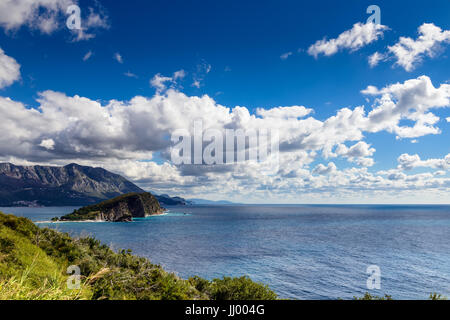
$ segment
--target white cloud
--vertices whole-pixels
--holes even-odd
[[[396,60],[396,64],[402,67],[407,71],[411,71],[415,68],[417,64],[421,62],[425,56],[432,58],[436,56],[439,51],[440,45],[446,43],[450,42],[450,30],[445,30],[445,31],[431,23],[424,23],[418,28],[419,37],[415,40],[408,37],[400,37],[399,41],[394,45],[388,47],[389,52],[395,56]]]
[[[175,80],[182,79],[186,76],[186,72],[183,70],[178,70],[180,71],[176,71],[173,75],[173,79]]]
[[[337,168],[335,164],[333,162],[329,162],[327,166],[322,165],[324,164],[318,164],[320,165],[316,166],[312,172],[312,173],[322,175],[330,174],[331,173],[336,172]]]
[[[367,89],[361,90],[361,92],[362,94],[367,95],[378,95],[379,93],[379,91],[377,87],[370,85],[366,88]]]
[[[348,159],[348,161],[353,162],[360,166],[367,167],[373,166],[374,160],[368,157],[372,157],[376,150],[370,146],[370,145],[363,141],[359,141],[359,142],[348,148],[345,144],[339,144],[336,149],[334,154],[331,156],[337,156],[344,157]]]
[[[202,62],[197,65],[197,69],[195,73],[193,75],[193,81],[192,86],[198,88],[202,87],[203,82],[208,74],[211,72],[212,68],[210,64],[203,60]]]
[[[337,155],[342,156],[344,156],[352,158],[358,158],[363,157],[372,156],[376,150],[375,149],[370,147],[370,145],[362,141],[360,141],[354,145],[349,148],[348,148],[344,145],[343,144],[339,145],[336,151]]]
[[[177,85],[177,80],[182,80],[186,75],[186,74],[184,70],[180,70],[175,72],[174,73],[171,77],[161,75],[159,73],[154,76],[150,81],[150,85],[155,88],[156,88],[157,93],[161,93],[163,91],[167,89],[167,83],[171,84],[172,87]]]
[[[123,62],[123,58],[120,53],[116,53],[114,54],[114,58],[118,63],[122,64]]]
[[[416,154],[415,155],[403,154],[397,159],[399,164],[398,169],[403,170],[411,170],[418,167],[425,167],[443,170],[450,170],[450,154],[448,154],[442,159],[435,159],[421,160],[420,156]]]
[[[290,56],[294,53],[290,52],[285,53],[280,56],[281,61],[282,60],[285,60],[289,58],[289,56]]]
[[[99,13],[95,12],[93,8],[89,8],[89,14],[87,18],[84,23],[86,29],[97,28],[109,29],[110,27],[107,15],[103,12]]]
[[[32,30],[38,30],[44,34],[50,34],[59,29],[65,27],[65,23],[68,17],[67,12],[67,8],[73,4],[78,4],[77,0],[2,0],[0,3],[0,27],[4,28],[6,32],[14,32],[24,26],[26,26]],[[84,8],[81,8],[82,26],[81,30],[71,30],[74,36],[73,41],[78,41],[92,39],[96,35],[90,30],[104,28],[105,29],[109,28],[108,17],[102,12],[101,8],[97,2],[96,4],[100,13],[95,12],[93,8],[88,8],[89,14],[83,16]]]
[[[10,85],[16,81],[20,79],[20,66],[14,58],[7,56],[0,47],[0,89],[1,89]]]
[[[135,74],[129,71],[128,71],[124,73],[125,76],[131,78],[137,78],[139,77]]]
[[[58,22],[63,16],[68,6],[72,5],[72,1],[68,0],[4,0],[0,2],[0,26],[4,28],[7,31],[11,31],[16,30],[25,25],[32,29],[40,30],[43,33],[49,34],[56,30],[59,26]]]
[[[102,167],[122,174],[136,182],[141,186],[155,191],[190,196],[206,194],[246,201],[267,201],[282,197],[283,201],[311,201],[321,198],[343,201],[349,197],[361,201],[367,196],[388,195],[394,192],[398,197],[416,190],[421,194],[435,197],[448,195],[450,184],[449,177],[441,174],[408,174],[395,167],[389,172],[372,173],[367,170],[374,162],[375,150],[369,143],[362,141],[366,132],[391,131],[390,124],[412,113],[428,111],[433,106],[445,104],[445,85],[434,89],[427,78],[419,78],[373,90],[373,94],[382,96],[371,112],[385,109],[387,101],[392,100],[393,108],[401,108],[409,112],[390,112],[379,118],[365,112],[363,107],[339,109],[335,115],[323,120],[314,119],[312,110],[301,106],[258,109],[254,114],[246,107],[238,106],[231,108],[220,105],[209,96],[188,96],[168,86],[173,86],[173,77],[160,76],[154,85],[161,84],[162,91],[151,97],[138,96],[128,101],[112,100],[105,104],[81,96],[68,96],[61,92],[46,91],[39,94],[37,110],[8,98],[0,97],[0,113],[2,117],[2,134],[0,138],[0,161],[64,164],[71,162]],[[204,128],[229,129],[278,129],[280,138],[279,164],[270,159],[269,163],[242,162],[227,166],[176,166],[168,161],[172,143],[169,138],[175,130],[182,129],[193,132],[193,120],[203,119]],[[409,161],[404,155],[399,163],[405,168],[425,165],[430,169],[442,171],[448,166],[448,158],[425,160],[414,158]],[[309,168],[312,163],[321,162],[321,158],[341,157],[358,166],[338,170],[335,161]],[[163,163],[151,161],[156,152]],[[270,174],[264,174],[268,168],[279,168]]]
[[[84,55],[83,60],[84,61],[86,61],[92,57],[93,53],[91,50],[89,51]]]
[[[89,15],[83,21],[82,19],[81,29],[77,30],[71,30],[76,36],[71,40],[74,42],[89,40],[95,38],[96,34],[91,30],[106,29],[110,29],[109,19],[107,15],[103,11],[101,7],[99,7],[100,13],[96,13],[93,8],[89,8]]]
[[[171,77],[162,76],[161,74],[156,74],[150,81],[150,85],[158,90],[156,91],[159,92],[160,92],[166,89],[166,87],[165,83],[168,82],[170,82],[174,79]]]
[[[448,122],[450,122],[450,117],[447,117],[446,120]]]
[[[400,138],[415,138],[430,134],[439,134],[441,130],[434,125],[440,120],[429,110],[437,108],[450,107],[450,84],[443,84],[439,87],[434,87],[429,77],[425,76],[421,76],[416,79],[411,79],[404,82],[391,85],[380,90],[373,86],[368,86],[362,93],[368,95],[379,96],[372,111],[370,111],[366,120],[366,130],[369,132],[377,132],[383,130],[394,133]],[[400,121],[405,119],[414,122],[413,126],[400,125]]]
[[[280,119],[301,118],[307,116],[314,111],[303,106],[290,106],[288,107],[278,107],[269,109],[265,109],[259,108],[256,110],[256,114],[264,118],[276,118]]]
[[[39,145],[40,146],[48,150],[54,150],[55,143],[53,139],[44,139],[44,141],[43,139]]]
[[[368,61],[371,68],[372,68],[378,65],[380,61],[384,60],[386,57],[385,55],[378,52],[375,52],[375,53],[370,56],[369,55]]]
[[[389,28],[383,25],[370,23],[365,24],[359,23],[355,23],[351,29],[344,32],[334,39],[326,40],[328,39],[319,40],[308,48],[308,54],[313,56],[316,58],[321,54],[329,56],[336,54],[339,50],[348,49],[351,51],[355,51],[377,40],[382,37],[385,30]]]

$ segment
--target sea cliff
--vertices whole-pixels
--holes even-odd
[[[160,205],[157,199],[150,193],[145,192],[143,193],[129,193],[97,204],[84,207],[78,209],[73,212],[58,219],[54,219],[54,221],[99,221],[122,222],[131,222],[135,218],[142,218],[153,215],[159,215],[164,213],[164,209]]]

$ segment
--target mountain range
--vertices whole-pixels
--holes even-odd
[[[74,164],[70,164],[63,167],[51,166],[19,166],[9,163],[0,163],[0,206],[84,206],[96,203],[128,193],[141,193],[145,191],[123,177],[101,168],[96,168]],[[166,205],[185,205],[190,203],[184,199],[179,197],[171,197],[167,195],[155,196],[159,202]]]

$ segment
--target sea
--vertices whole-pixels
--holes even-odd
[[[131,249],[134,254],[145,257],[184,278],[197,275],[208,279],[246,276],[256,281],[266,284],[283,299],[350,299],[362,296],[366,292],[379,296],[387,294],[396,299],[426,299],[434,292],[450,297],[450,206],[440,205],[213,205],[169,207],[166,215],[137,219],[130,223],[92,222],[72,222],[50,223],[51,218],[73,212],[74,207],[20,208],[0,208],[1,211],[29,218],[40,226],[52,228],[76,236],[92,236],[111,246],[114,250]]]

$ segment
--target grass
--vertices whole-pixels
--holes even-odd
[[[0,300],[156,300],[208,300],[270,300],[277,299],[277,295],[267,286],[253,281],[249,277],[215,279],[210,281],[199,277],[193,277],[187,280],[181,279],[174,274],[165,271],[161,266],[153,264],[147,259],[133,255],[130,250],[115,251],[93,238],[72,238],[68,234],[45,228],[39,228],[27,219],[4,214],[0,212]],[[81,273],[79,289],[69,289],[67,284],[70,279],[66,269],[71,265],[79,266]],[[367,293],[362,297],[355,297],[356,300],[392,300],[391,296],[387,295],[380,297]],[[446,300],[444,296],[434,293],[429,296],[429,300]]]
[[[68,234],[45,228],[39,228],[27,219],[0,213],[0,300],[79,300],[83,299],[138,300],[184,300],[211,299],[215,300],[234,299],[250,300],[255,299],[276,299],[276,294],[265,285],[254,282],[246,277],[217,279],[210,281],[196,277],[186,280],[164,270],[161,266],[153,264],[147,259],[133,255],[130,250],[115,251],[93,238],[72,238]],[[80,289],[70,290],[67,285],[68,278],[67,269],[71,265],[79,266],[81,273],[81,282]]]

